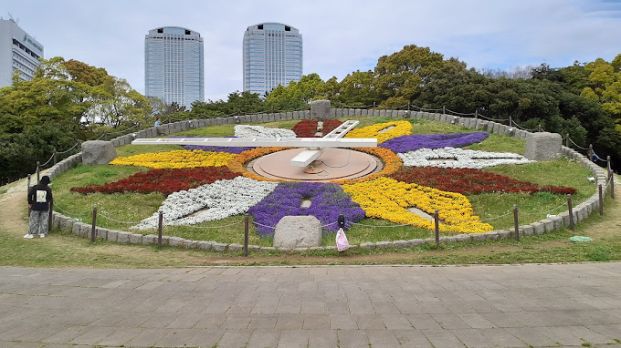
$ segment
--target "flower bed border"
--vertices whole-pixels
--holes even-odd
[[[532,133],[487,120],[433,113],[401,110],[371,109],[347,109],[333,108],[330,113],[331,117],[359,116],[378,117],[390,117],[398,119],[420,119],[461,125],[466,128],[525,139]],[[110,140],[115,147],[129,144],[134,138],[156,137],[163,129],[171,133],[213,125],[234,124],[241,122],[256,123],[270,122],[282,120],[310,119],[310,110],[292,112],[248,115],[184,121],[167,124],[157,128],[153,127]],[[239,252],[243,249],[241,244],[229,244],[212,241],[198,241],[163,235],[162,244],[164,245],[205,250]],[[96,227],[96,238],[126,244],[138,244],[142,245],[157,244],[157,235],[144,235]],[[519,234],[526,235],[548,233],[569,225],[570,220],[568,211],[556,215],[536,222],[519,226]],[[595,178],[595,186],[602,185],[604,192],[609,192],[608,175],[606,171],[575,150],[562,145],[561,154],[590,169]],[[52,226],[84,238],[90,238],[91,226],[54,211]],[[440,242],[448,243],[509,238],[513,236],[513,230],[496,230],[491,232],[476,234],[463,234],[440,237]],[[408,248],[423,244],[436,243],[433,238],[371,242],[351,246],[351,248],[373,249],[378,248]],[[599,209],[598,192],[574,207],[574,220],[577,224]],[[81,162],[81,152],[63,160],[44,172],[52,178],[72,168]],[[336,250],[336,246],[326,246],[322,247],[298,248],[293,251]],[[248,245],[250,251],[277,251],[277,248]]]

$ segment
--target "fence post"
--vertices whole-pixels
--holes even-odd
[[[602,184],[600,184],[598,185],[599,201],[599,212],[600,216],[603,216],[604,212],[604,206],[603,193],[603,189]]]
[[[53,219],[53,199],[50,203],[48,215],[48,234],[50,233],[52,229]]]
[[[440,241],[439,238],[439,211],[437,210],[436,209],[433,216],[434,220],[434,230],[435,242],[436,246],[439,246]]]
[[[247,214],[244,218],[244,238],[243,253],[246,258],[248,256],[248,252],[249,232],[249,217]]]
[[[615,197],[615,188],[614,177],[614,173],[612,170],[610,173],[610,183],[611,197],[614,201]]]
[[[36,172],[37,184],[39,183],[40,179],[40,161],[37,161],[36,164]]]
[[[97,208],[98,207],[94,206],[92,212],[92,217],[91,234],[90,236],[91,242],[95,242],[96,238],[96,226],[97,212]]]
[[[518,205],[513,205],[514,225],[514,232],[515,238],[518,242],[520,240],[519,227],[519,210],[517,206]]]
[[[575,230],[575,224],[573,212],[573,203],[572,196],[571,194],[567,194],[567,201],[569,217],[569,228],[573,230],[574,228]]]
[[[513,126],[513,122],[512,117],[513,116],[509,115],[509,125],[507,126],[511,127]]]
[[[28,174],[27,183],[27,192],[29,192],[31,185],[31,174]]]
[[[56,165],[57,161],[57,152],[55,147],[53,147],[53,165]]]
[[[475,108],[475,116],[474,114],[475,119],[478,119],[478,108]]]
[[[162,246],[162,242],[163,224],[163,212],[161,211],[159,211],[158,216],[158,242],[157,240],[158,247],[160,247]]]
[[[592,161],[593,161],[593,152],[594,154],[593,145],[591,144],[589,144],[589,147],[587,151],[587,155],[589,160]]]
[[[566,133],[566,147],[568,147],[569,149],[570,146],[569,133]]]
[[[445,113],[446,115],[446,109],[444,105],[443,106],[442,111],[444,116]]]

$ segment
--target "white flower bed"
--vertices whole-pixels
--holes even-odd
[[[295,132],[291,130],[287,129],[275,128],[271,128],[260,126],[240,125],[236,125],[234,128],[235,136],[239,138],[295,138],[296,136]]]
[[[222,219],[231,216],[247,212],[249,208],[255,205],[275,189],[278,183],[258,181],[243,177],[237,177],[231,180],[221,180],[189,190],[176,192],[168,196],[160,208],[164,215],[165,225],[188,225],[197,224],[202,222]],[[132,228],[139,229],[157,228],[158,223],[158,212]]]
[[[512,153],[491,152],[470,150],[458,148],[445,147],[438,149],[423,149],[397,154],[402,159],[404,166],[429,167],[456,168],[473,168],[477,169],[504,164],[523,164],[533,162],[518,154]]]

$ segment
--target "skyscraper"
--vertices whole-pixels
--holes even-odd
[[[204,68],[203,64],[204,54],[203,40],[199,33],[185,28],[177,27],[161,27],[149,31],[145,38],[145,95],[149,97],[157,97],[167,104],[176,103],[187,108],[191,107],[192,101],[204,101]]]
[[[244,90],[263,95],[279,85],[286,85],[291,81],[299,81],[302,75],[303,55],[302,36],[296,28],[280,23],[263,23],[248,27],[244,33],[243,46],[243,76]]]
[[[40,63],[38,59],[43,57],[43,45],[36,40],[21,29],[13,19],[4,20],[0,17],[0,87],[8,86],[12,84],[12,75],[15,70],[21,79],[26,80],[31,80],[36,70]]]

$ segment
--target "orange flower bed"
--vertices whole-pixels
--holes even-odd
[[[274,181],[278,182],[280,180],[273,180],[259,175],[246,169],[245,165],[252,160],[271,153],[288,149],[281,147],[267,147],[263,148],[257,148],[245,151],[236,156],[237,157],[228,162],[227,166],[231,171],[239,173],[248,178],[261,181]]]
[[[391,175],[398,171],[402,166],[402,161],[395,153],[388,149],[379,147],[372,148],[369,147],[365,148],[356,148],[356,150],[370,154],[380,158],[385,166],[381,170],[361,178],[335,180],[331,182],[341,184],[350,184],[372,180],[377,178]]]

